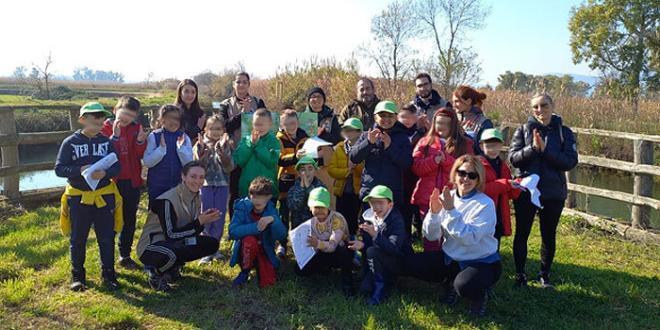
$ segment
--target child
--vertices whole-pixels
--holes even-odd
[[[86,289],[85,263],[87,238],[91,227],[95,230],[101,260],[103,285],[113,291],[119,288],[114,268],[114,233],[122,230],[122,199],[115,183],[109,180],[120,172],[120,163],[116,162],[105,170],[93,171],[90,179],[99,180],[95,190],[91,188],[82,174],[88,167],[114,151],[112,142],[100,133],[105,117],[112,115],[99,102],[89,102],[81,107],[78,121],[82,127],[63,141],[57,156],[55,172],[58,177],[67,177],[67,185],[61,201],[60,223],[64,234],[70,234],[70,248],[72,268],[72,282],[70,289],[74,291],[82,291]]]
[[[187,135],[180,129],[180,124],[181,116],[179,108],[173,105],[164,105],[159,110],[159,120],[162,127],[151,132],[147,140],[147,146],[143,160],[144,166],[149,168],[147,177],[149,202],[153,201],[163,193],[176,186],[181,182],[181,170],[184,165],[193,160],[191,142]]]
[[[280,154],[280,144],[274,133],[270,132],[272,125],[272,120],[271,113],[267,110],[262,108],[257,110],[253,116],[253,128],[251,134],[242,138],[233,156],[234,163],[242,169],[239,181],[239,196],[244,197],[248,195],[248,189],[251,182],[257,177],[262,176],[268,178],[273,182],[277,182],[277,165]],[[279,194],[277,186],[273,186],[273,195],[276,201]]]
[[[504,144],[504,140],[501,132],[497,128],[484,129],[481,138],[481,150],[483,150],[484,155],[480,158],[485,170],[486,179],[484,193],[495,201],[497,220],[494,237],[498,240],[498,252],[500,245],[500,240],[502,236],[510,236],[512,232],[511,225],[509,200],[518,198],[521,191],[511,178],[511,171],[506,162],[501,157],[500,153]]]
[[[335,148],[332,159],[328,167],[328,172],[335,180],[334,193],[337,197],[336,208],[338,212],[345,216],[351,237],[356,236],[358,225],[358,220],[361,204],[358,196],[360,189],[360,178],[364,167],[364,163],[354,164],[348,158],[349,151],[354,147],[363,130],[362,122],[357,118],[349,118],[343,123],[341,134],[344,140],[339,142]]]
[[[274,185],[270,179],[263,177],[257,177],[249,184],[249,196],[237,201],[234,206],[234,212],[229,228],[229,238],[234,240],[232,257],[229,266],[240,265],[241,271],[233,281],[234,287],[242,285],[248,281],[249,274],[252,268],[257,268],[260,288],[276,284],[276,270],[280,265],[279,260],[276,256],[274,250],[275,243],[287,236],[287,231],[280,219],[272,199],[274,191]]]
[[[308,206],[313,216],[310,220],[311,222],[311,234],[308,238],[307,242],[309,246],[314,248],[317,252],[311,260],[301,270],[297,265],[295,269],[297,275],[303,276],[307,276],[320,273],[326,274],[332,267],[341,269],[341,274],[342,288],[344,295],[348,297],[354,295],[354,290],[352,280],[352,258],[353,252],[347,248],[348,236],[348,226],[343,216],[339,213],[330,210],[330,194],[326,188],[319,187],[312,190],[309,195]]]
[[[119,236],[118,244],[120,256],[119,265],[127,269],[135,270],[141,268],[131,257],[131,251],[135,232],[136,218],[143,182],[141,174],[142,170],[141,160],[145,151],[147,134],[140,124],[136,123],[136,119],[139,113],[140,103],[136,98],[128,96],[122,96],[118,101],[113,110],[116,120],[106,119],[101,134],[109,137],[118,156],[120,167],[120,172],[113,180],[116,184],[123,200],[123,228]]]
[[[363,201],[371,206],[362,214],[365,221],[359,226],[362,233],[362,241],[355,240],[349,241],[349,248],[355,251],[362,250],[362,254],[367,256],[369,268],[364,277],[360,290],[369,296],[368,305],[378,305],[384,300],[388,292],[394,284],[397,276],[401,271],[401,264],[404,257],[412,253],[412,249],[404,227],[404,221],[400,212],[394,207],[392,190],[385,186],[379,185],[372,188],[370,192]]]
[[[315,160],[308,156],[303,156],[296,165],[296,170],[299,176],[295,181],[294,185],[289,191],[287,201],[291,216],[291,229],[295,228],[306,220],[312,217],[312,215],[307,205],[309,194],[312,189],[319,187],[325,187],[316,176],[318,166]]]
[[[279,167],[278,178],[278,184],[280,193],[279,198],[279,207],[280,215],[285,226],[288,228],[290,221],[290,213],[287,203],[287,194],[289,190],[293,185],[297,176],[295,165],[299,159],[304,154],[304,150],[301,149],[303,144],[308,137],[307,133],[299,127],[299,123],[296,111],[292,109],[285,109],[280,116],[281,128],[277,134],[280,144],[280,155],[278,163]],[[286,254],[287,239],[285,238],[277,249],[277,253],[278,257],[283,258]]]
[[[206,225],[203,234],[220,241],[223,234],[225,222],[225,216],[228,204],[230,174],[234,166],[231,156],[231,147],[232,141],[226,133],[223,119],[218,115],[213,115],[206,120],[204,131],[204,135],[199,136],[193,150],[193,155],[194,159],[199,161],[206,170],[204,185],[201,189],[201,205],[202,211],[213,209],[219,210],[219,219]],[[221,252],[217,251],[213,254],[200,259],[200,264],[208,264],[214,260],[223,260],[224,258]]]
[[[399,122],[404,125],[411,145],[414,149],[420,139],[424,136],[427,131],[427,127],[428,121],[424,114],[423,118],[419,118],[417,114],[417,109],[414,104],[409,103],[402,107],[397,116]],[[422,221],[419,215],[419,207],[413,203],[404,203],[401,208],[401,212],[406,222],[406,230],[409,236],[412,236],[412,226],[416,228],[415,235],[418,238],[422,237],[421,232]],[[419,178],[412,170],[412,168],[404,169],[403,178],[403,186],[404,196],[412,196],[416,184]]]

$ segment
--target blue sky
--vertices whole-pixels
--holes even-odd
[[[119,71],[130,81],[142,81],[152,71],[156,78],[186,78],[207,69],[217,71],[241,61],[253,75],[268,77],[283,65],[315,56],[342,59],[349,57],[356,48],[369,38],[370,19],[386,7],[387,1],[352,1],[348,0],[322,1],[285,0],[279,1],[138,1],[130,0],[96,1],[72,0],[64,7],[60,1],[24,0],[3,3],[3,13],[16,13],[0,19],[0,31],[11,31],[3,34],[3,44],[12,46],[4,48],[0,60],[0,75],[10,76],[16,66],[38,63],[51,51],[54,59],[53,72],[70,76],[74,68],[84,66],[96,69]],[[570,8],[580,1],[531,1],[484,1],[493,7],[484,29],[470,34],[467,41],[477,52],[483,68],[482,83],[496,84],[497,76],[507,70],[538,74],[549,73],[569,73],[595,75],[586,65],[572,65],[567,26]],[[361,73],[372,74],[376,72],[366,61],[360,61]]]

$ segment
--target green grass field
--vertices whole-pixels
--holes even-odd
[[[282,280],[274,287],[261,291],[253,280],[245,288],[235,289],[229,284],[238,271],[224,263],[217,263],[203,268],[192,262],[184,268],[184,278],[171,294],[154,293],[149,289],[144,272],[119,270],[120,292],[107,292],[100,285],[98,251],[95,240],[90,236],[86,265],[90,289],[83,293],[68,291],[69,279],[68,241],[58,230],[58,209],[50,205],[17,215],[4,215],[0,223],[0,328],[108,328],[121,329],[144,328],[336,328],[343,329],[366,328],[556,328],[657,328],[660,324],[660,288],[658,278],[660,247],[635,244],[582,226],[578,219],[563,218],[559,233],[555,272],[556,290],[544,290],[534,284],[527,290],[513,290],[511,239],[503,239],[504,274],[496,288],[496,298],[489,303],[489,316],[478,321],[467,316],[465,303],[449,308],[437,303],[442,291],[439,285],[408,279],[399,280],[398,289],[386,304],[373,308],[367,307],[362,299],[346,300],[341,294],[336,272],[329,277],[297,278],[292,271],[294,261],[290,257],[281,270]],[[537,226],[530,243],[529,273],[536,269],[538,262],[539,239]],[[231,245],[224,241],[221,249],[227,254]],[[140,223],[144,222],[144,209],[140,209]]]

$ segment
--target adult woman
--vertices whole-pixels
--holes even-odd
[[[481,109],[483,102],[486,98],[486,94],[480,92],[469,86],[461,85],[453,92],[452,97],[453,105],[456,110],[461,121],[461,125],[466,134],[474,140],[474,149],[476,154],[481,154],[480,146],[481,136],[484,130],[489,128],[493,128],[493,124],[491,120],[487,118]]]
[[[516,216],[516,226],[513,249],[516,268],[516,284],[523,287],[527,285],[527,278],[525,272],[525,265],[527,257],[527,242],[537,211],[540,219],[540,229],[542,238],[541,255],[541,270],[539,276],[539,281],[543,287],[551,287],[549,275],[555,252],[556,230],[567,194],[567,186],[564,172],[573,168],[577,165],[578,157],[574,135],[568,127],[563,126],[561,117],[554,113],[554,104],[551,97],[546,94],[537,94],[531,100],[532,113],[529,117],[527,122],[517,129],[513,136],[509,156],[510,162],[518,170],[517,177],[523,177],[536,173],[540,178],[537,187],[541,193],[540,201],[543,208],[539,208],[531,202],[529,192],[523,192],[518,199],[514,201],[514,205]]]
[[[177,95],[174,104],[180,108],[181,112],[181,127],[193,143],[193,145],[198,136],[202,131],[206,121],[206,117],[204,112],[199,105],[198,96],[198,88],[196,83],[190,79],[184,79],[179,84],[177,88]]]
[[[178,269],[186,262],[192,261],[214,253],[218,250],[219,240],[208,236],[200,235],[205,225],[219,219],[220,214],[217,209],[210,209],[200,214],[201,206],[199,192],[204,183],[205,177],[205,169],[197,160],[188,163],[183,167],[181,177],[183,182],[162,194],[150,204],[150,210],[140,238],[137,245],[137,254],[149,273],[149,283],[152,288],[158,291],[170,291],[167,281],[178,277]]]
[[[449,173],[455,159],[466,154],[473,154],[472,140],[464,135],[457,117],[452,109],[445,107],[437,110],[433,116],[431,128],[426,136],[419,141],[413,152],[413,160],[412,171],[419,177],[410,202],[419,207],[421,220],[425,217],[429,207],[429,197],[434,188],[441,189],[449,183]],[[424,251],[440,250],[440,242],[431,242],[424,238]]]
[[[340,141],[341,139],[340,133],[341,129],[336,115],[334,115],[334,111],[326,105],[326,95],[323,89],[319,87],[313,87],[308,91],[307,98],[308,103],[304,111],[307,112],[317,113],[318,117],[318,137],[333,144],[334,145]]]
[[[454,305],[457,301],[458,296],[465,297],[471,300],[470,313],[477,316],[485,315],[487,296],[486,291],[496,283],[501,274],[501,265],[497,239],[494,236],[497,219],[494,202],[483,192],[485,180],[484,169],[478,157],[470,155],[463,155],[456,160],[450,174],[451,181],[457,188],[451,192],[448,187],[443,188],[442,193],[436,187],[431,195],[429,205],[429,212],[423,222],[423,234],[430,240],[443,239],[443,250],[446,277],[450,286],[445,302]]]

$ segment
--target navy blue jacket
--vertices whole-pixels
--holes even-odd
[[[388,187],[392,190],[395,203],[399,204],[404,202],[403,191],[403,175],[411,166],[413,161],[412,154],[412,147],[408,137],[406,127],[397,121],[394,126],[388,130],[385,130],[391,138],[391,145],[386,150],[382,141],[372,144],[368,141],[368,132],[364,132],[349,153],[349,158],[351,162],[358,164],[364,161],[365,165],[362,173],[361,180],[360,199],[364,198],[375,185],[384,185]]]
[[[578,162],[578,156],[574,134],[568,127],[562,125],[561,117],[553,115],[549,126],[544,126],[533,117],[529,117],[528,122],[517,128],[513,136],[509,153],[509,159],[514,168],[518,170],[515,176],[523,177],[533,174],[539,175],[540,179],[538,185],[541,195],[541,199],[552,200],[565,200],[567,196],[567,186],[565,172],[574,168]],[[533,149],[533,129],[538,130],[546,145],[545,150],[541,152]]]
[[[405,224],[402,214],[395,208],[393,208],[388,216],[385,218],[383,226],[378,230],[376,236],[373,238],[362,230],[362,234],[364,246],[364,251],[366,251],[369,247],[374,246],[380,249],[384,252],[391,255],[402,257],[413,252],[411,244],[405,228]]]
[[[115,152],[112,144],[109,138],[99,133],[95,137],[91,138],[84,135],[80,130],[79,129],[63,141],[58,153],[55,165],[55,172],[58,177],[66,177],[69,184],[73,187],[80,190],[87,191],[91,189],[81,174],[80,168],[86,165],[91,165],[109,154]],[[109,184],[111,178],[119,174],[120,168],[119,162],[115,162],[106,172],[105,177],[100,180],[97,189],[101,188]]]

